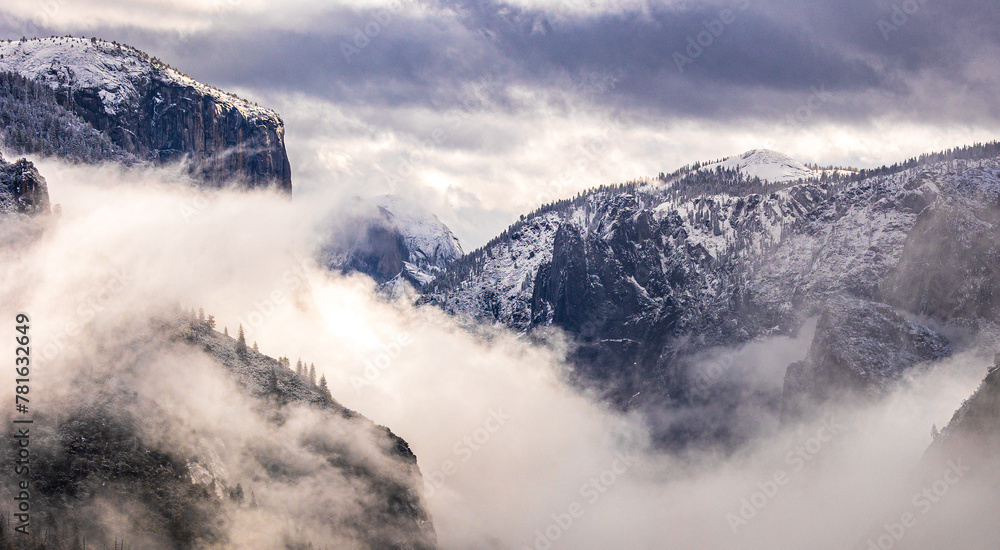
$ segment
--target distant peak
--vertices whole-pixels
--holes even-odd
[[[754,149],[737,156],[728,158],[720,162],[704,166],[702,170],[713,170],[720,168],[731,170],[737,170],[747,177],[751,178],[756,177],[774,183],[786,182],[816,177],[818,173],[786,154],[768,149]]]
[[[778,162],[790,162],[799,163],[795,159],[783,153],[768,149],[754,149],[743,153],[740,157],[741,159],[753,161],[755,163],[762,163],[766,164]]]

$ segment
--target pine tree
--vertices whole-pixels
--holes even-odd
[[[279,388],[278,381],[278,376],[277,369],[269,369],[269,373],[267,385],[267,389],[266,393],[270,395],[278,395],[281,393]]]
[[[328,399],[332,401],[332,395],[331,395],[325,375],[322,375],[319,382],[319,387],[322,394]]]
[[[301,358],[297,361],[296,369],[296,373],[301,377],[304,373],[304,369],[303,364]]]
[[[259,352],[259,350],[257,342],[255,341],[253,345],[253,349],[255,352]]]
[[[205,314],[203,308],[199,308],[198,311],[198,318],[197,316],[198,321],[204,323],[206,319],[205,318]]]
[[[206,321],[206,325],[209,330],[214,330],[216,324],[215,320],[214,315],[208,315]]]
[[[225,336],[229,336],[228,329],[227,325],[225,328],[224,326],[224,334]]]
[[[239,356],[245,357],[247,353],[247,348],[244,330],[241,323],[238,328],[238,334],[237,338],[236,351]]]
[[[316,373],[315,366],[316,365],[312,364],[309,369],[308,373],[309,377],[309,381],[311,385],[315,386],[316,384]]]
[[[239,505],[244,502],[244,492],[242,487],[240,483],[238,483],[235,489],[231,489],[229,493],[231,499]]]

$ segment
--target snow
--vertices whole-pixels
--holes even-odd
[[[393,195],[383,195],[375,198],[375,202],[402,236],[411,255],[411,266],[416,270],[431,268],[442,268],[464,254],[459,241],[445,224],[435,215],[425,210],[414,203]]]
[[[530,322],[531,304],[535,276],[541,266],[552,261],[554,236],[563,222],[557,212],[550,212],[532,218],[510,238],[489,249],[480,273],[463,282],[462,286],[449,296],[449,309],[454,312],[482,319],[485,312],[494,310],[493,305],[499,306],[497,310],[489,314],[490,321],[497,321],[520,328],[526,328]]]
[[[713,261],[701,266],[694,258],[688,266],[702,275],[709,286],[701,300],[727,300],[734,290],[711,266],[735,265],[741,274],[740,285],[754,292],[760,302],[785,312],[794,312],[804,303],[818,303],[836,294],[876,295],[882,278],[897,264],[919,213],[907,207],[907,197],[917,194],[931,198],[938,195],[963,196],[985,204],[1000,201],[1000,161],[993,159],[967,163],[958,173],[947,161],[847,184],[836,190],[814,181],[795,184],[774,193],[739,196],[715,194],[665,201],[653,192],[637,195],[636,213],[649,209],[659,223],[678,217],[684,230],[677,239],[663,246],[663,254],[679,249],[704,250]],[[482,267],[437,300],[453,312],[502,323],[523,330],[532,324],[531,302],[538,268],[551,261],[554,237],[560,226],[571,225],[581,234],[594,233],[604,241],[609,234],[609,216],[616,193],[596,193],[581,203],[528,218],[510,239],[503,239],[484,250]]]
[[[749,178],[757,177],[763,180],[773,183],[782,183],[819,177],[821,172],[813,170],[796,160],[782,153],[766,149],[755,149],[738,156],[731,157],[721,162],[703,166],[701,170],[706,171],[721,168],[729,170],[738,170],[745,176]]]
[[[100,98],[106,113],[113,116],[138,107],[144,90],[154,80],[185,87],[193,88],[203,95],[213,98],[217,104],[236,109],[249,120],[266,120],[281,126],[280,117],[272,111],[213,87],[205,85],[129,46],[115,44],[107,41],[78,38],[55,37],[20,41],[0,41],[0,71],[14,72],[28,78],[42,82],[57,91],[95,90]]]

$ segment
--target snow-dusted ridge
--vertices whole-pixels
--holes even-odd
[[[411,255],[409,263],[420,268],[434,267],[444,269],[449,263],[464,255],[460,242],[446,225],[434,214],[396,195],[383,195],[375,198],[374,202],[384,211],[391,222],[400,232]]]
[[[348,211],[332,212],[330,232],[319,246],[319,261],[333,271],[360,272],[370,276],[377,282],[390,288],[403,284],[418,288],[430,282],[450,265],[464,255],[461,245],[449,228],[435,215],[420,206],[395,195],[383,195],[369,198],[356,197]]]
[[[216,185],[236,185],[247,188],[275,188],[290,193],[292,189],[291,167],[285,147],[283,121],[274,111],[197,81],[135,48],[103,40],[64,37],[0,42],[0,72],[15,74],[53,90],[59,104],[73,113],[119,148],[141,160],[159,164],[184,163],[196,179]]]
[[[823,175],[781,183],[749,181],[735,170],[702,171],[699,164],[660,179],[661,185],[636,182],[602,188],[542,207],[519,221],[489,243],[458,260],[422,290],[428,300],[453,313],[526,331],[553,325],[578,338],[578,370],[614,403],[630,403],[636,391],[658,403],[680,398],[689,358],[718,346],[731,346],[779,334],[793,334],[809,317],[821,314],[829,301],[841,296],[894,307],[932,296],[945,306],[919,314],[969,318],[981,309],[968,305],[977,301],[910,291],[926,269],[920,242],[907,248],[919,218],[947,234],[952,223],[966,224],[958,237],[970,234],[967,224],[982,224],[971,205],[994,204],[1000,184],[1000,143],[991,143],[927,155],[875,169]],[[980,296],[990,288],[989,270],[974,265],[993,253],[977,254],[975,249],[943,268],[987,274],[964,278],[963,295]],[[789,165],[781,156],[757,154],[762,165]],[[934,222],[935,207],[942,213],[957,211],[956,217]],[[992,237],[976,237],[975,242],[993,242]],[[905,257],[910,268],[898,270]]]
[[[780,183],[815,178],[821,176],[821,171],[814,170],[789,156],[782,153],[766,149],[755,149],[740,155],[728,158],[720,162],[702,166],[700,170],[715,170],[719,168],[727,170],[737,170],[746,177],[751,179],[755,177],[773,183]]]
[[[0,41],[0,71],[10,71],[46,84],[55,90],[70,93],[83,89],[99,90],[106,114],[117,115],[126,109],[135,107],[141,99],[139,84],[156,78],[194,89],[200,93],[211,97],[219,103],[233,107],[249,119],[264,120],[280,125],[282,121],[277,113],[214,87],[203,84],[164,63],[133,47],[97,39],[62,37],[53,37],[18,41]]]

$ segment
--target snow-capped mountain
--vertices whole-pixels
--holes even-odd
[[[0,72],[11,72],[44,84],[54,90],[60,103],[74,112],[124,150],[142,159],[157,162],[190,161],[193,174],[213,183],[236,181],[251,187],[275,185],[286,192],[291,190],[291,173],[284,145],[284,129],[282,119],[271,110],[199,82],[132,47],[102,40],[64,37],[0,42]]]
[[[328,239],[321,247],[320,260],[331,269],[362,272],[373,277],[376,281],[393,287],[405,281],[419,288],[464,254],[460,243],[448,227],[434,214],[409,201],[393,195],[384,195],[368,200],[358,198],[347,213],[338,214]]]
[[[856,311],[871,311],[894,320],[879,304],[941,319],[976,319],[1000,313],[1000,305],[987,297],[1000,294],[1000,279],[988,277],[990,263],[972,259],[999,257],[998,241],[983,207],[1000,187],[1000,145],[990,144],[917,159],[877,170],[773,186],[773,191],[722,171],[696,172],[670,186],[627,185],[599,190],[543,208],[515,224],[486,246],[460,259],[425,289],[429,299],[450,311],[528,331],[550,324],[568,331],[579,343],[572,357],[580,381],[602,388],[608,398],[622,406],[687,406],[696,401],[738,402],[731,394],[691,393],[693,361],[708,349],[738,345],[770,335],[796,333],[807,319],[830,311],[834,300],[849,298],[869,305],[851,306]],[[817,337],[831,342],[864,334],[868,345],[859,349],[898,355],[898,359],[870,361],[887,368],[869,368],[849,353],[834,368],[863,372],[863,383],[882,388],[928,353],[909,350],[904,334],[924,334],[944,354],[948,344],[929,328],[899,321],[899,330],[875,330],[821,322]],[[926,281],[931,251],[951,237],[955,262],[934,265],[941,281],[962,281],[962,285],[936,285]],[[814,387],[833,363],[811,362],[821,368],[799,368],[790,389]],[[776,414],[782,399],[780,386],[774,394],[756,396]],[[687,426],[666,429],[670,438],[687,438]],[[738,422],[728,416],[702,434]],[[849,325],[851,315],[836,315]],[[983,275],[961,278],[966,271]]]
[[[702,166],[701,170],[709,171],[721,168],[725,170],[737,170],[746,177],[751,179],[755,177],[771,183],[780,183],[814,178],[820,175],[817,171],[813,170],[796,160],[782,153],[766,149],[755,149],[738,156],[731,157],[720,162]]]
[[[434,214],[396,195],[384,195],[376,197],[374,201],[401,235],[408,253],[410,263],[426,271],[439,271],[464,254],[459,241],[445,224]]]

